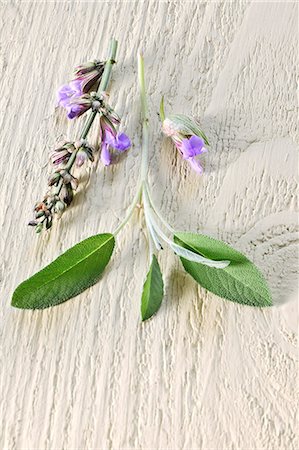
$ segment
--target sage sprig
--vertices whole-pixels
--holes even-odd
[[[66,109],[68,118],[72,119],[82,116],[89,110],[89,115],[78,139],[63,142],[51,153],[50,157],[53,167],[53,171],[48,180],[49,189],[42,201],[37,203],[34,208],[35,214],[34,220],[29,221],[29,225],[35,227],[35,231],[39,233],[44,229],[51,229],[55,215],[60,216],[72,202],[80,180],[74,176],[74,167],[80,168],[89,161],[93,163],[95,159],[95,147],[88,143],[87,138],[95,118],[100,116],[100,138],[101,160],[105,166],[110,165],[112,161],[111,149],[121,152],[127,150],[131,145],[129,137],[123,133],[117,131],[120,124],[120,118],[107,102],[108,96],[106,92],[110,81],[112,68],[115,62],[118,44],[115,39],[111,39],[108,59],[104,62],[96,60],[82,64],[75,69],[75,78],[60,88],[58,92],[58,105]],[[97,91],[91,89],[96,89],[98,83]]]
[[[199,234],[175,231],[167,222],[153,201],[148,176],[149,130],[149,116],[145,83],[143,56],[138,56],[138,72],[142,110],[142,127],[141,168],[135,196],[127,211],[125,217],[112,234],[108,233],[94,236],[83,241],[70,249],[41,271],[21,284],[14,292],[12,305],[21,308],[42,308],[53,306],[71,298],[97,282],[111,257],[117,235],[125,226],[132,216],[137,205],[143,205],[144,215],[149,241],[149,265],[141,296],[141,320],[146,320],[156,313],[162,304],[164,289],[163,277],[158,261],[158,254],[167,247],[179,257],[185,270],[203,287],[221,297],[244,305],[257,306],[271,306],[271,296],[264,278],[258,269],[247,257],[221,241]],[[198,149],[208,143],[206,136],[192,119],[185,116],[177,115],[170,118],[172,130],[170,136],[179,150],[199,173],[203,170],[195,157],[200,153]],[[163,130],[170,130],[170,122],[166,122],[163,101],[159,113],[163,121]],[[192,139],[196,137],[200,138],[202,142]]]

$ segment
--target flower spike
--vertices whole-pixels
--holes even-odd
[[[74,141],[63,142],[49,155],[54,169],[48,180],[49,189],[42,202],[37,204],[34,211],[35,215],[34,220],[30,221],[29,225],[34,226],[38,234],[44,228],[51,228],[55,214],[61,215],[72,202],[80,181],[73,173],[73,166],[80,168],[88,162],[94,162],[95,149],[90,145],[86,139],[95,118],[99,117],[100,121],[101,139],[100,146],[102,151],[101,158],[104,165],[110,165],[112,158],[110,151],[115,149],[121,152],[127,150],[131,145],[129,137],[123,133],[117,131],[121,119],[107,103],[108,94],[106,92],[110,78],[112,67],[115,62],[115,58],[117,47],[117,41],[111,39],[109,59],[105,62],[97,60],[82,64],[75,69],[75,78],[60,88],[58,94],[58,102],[60,106],[66,109],[68,118],[73,119],[81,116],[90,110],[89,115],[84,125],[80,138]],[[100,84],[97,91],[88,92],[99,80]]]

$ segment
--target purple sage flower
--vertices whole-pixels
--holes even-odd
[[[181,143],[177,145],[181,152],[184,159],[188,160],[194,170],[201,174],[203,173],[203,168],[200,163],[195,157],[204,153],[208,150],[204,147],[204,143],[203,139],[195,135],[188,138],[183,139]]]
[[[112,156],[110,152],[111,149],[115,149],[121,152],[125,151],[131,147],[131,142],[129,137],[124,133],[118,133],[115,128],[111,121],[106,117],[102,116],[100,120],[101,134],[101,159],[102,163],[106,166],[110,165],[112,161]]]
[[[66,107],[72,99],[81,96],[82,94],[81,84],[80,81],[74,80],[69,83],[64,85],[59,88],[57,95],[58,101],[58,105],[64,107]]]
[[[81,116],[83,114],[92,107],[95,100],[90,94],[84,94],[79,97],[75,97],[71,98],[67,104],[66,103],[65,107],[67,111],[67,116],[70,120],[71,119]]]
[[[205,145],[208,145],[208,141],[205,135],[199,127],[198,123],[190,117],[182,115],[173,115],[163,120],[162,129],[165,135],[171,138],[172,140],[184,159],[188,161],[191,166],[197,173],[202,174],[203,172],[203,168],[198,158],[198,156],[208,151]]]
[[[75,70],[75,78],[68,83],[60,87],[57,94],[58,100],[58,104],[63,107],[66,107],[69,103],[71,99],[81,96],[84,94],[88,93],[95,83],[101,79],[104,69],[105,63],[97,60],[96,60],[79,65]]]

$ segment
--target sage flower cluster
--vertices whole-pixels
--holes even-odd
[[[95,148],[87,140],[87,136],[95,118],[99,116],[99,131],[100,139],[98,146],[101,152],[101,160],[106,167],[113,162],[113,151],[122,152],[130,148],[131,144],[130,138],[124,133],[118,131],[121,119],[107,102],[108,96],[106,92],[110,78],[111,70],[114,63],[117,46],[117,42],[112,40],[109,59],[104,62],[96,60],[85,63],[75,68],[74,77],[70,82],[60,87],[58,93],[58,105],[67,110],[67,116],[70,120],[82,116],[89,111],[89,116],[85,122],[81,135],[78,140],[64,142],[51,152],[50,157],[53,169],[48,181],[48,190],[42,201],[36,204],[34,210],[34,219],[30,221],[29,225],[35,227],[36,232],[51,228],[55,213],[59,217],[72,202],[79,183],[79,178],[74,176],[74,167],[80,168],[89,162],[93,163],[95,159]]]

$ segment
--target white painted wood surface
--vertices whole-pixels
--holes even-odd
[[[297,166],[295,81],[298,39],[296,2],[154,2],[2,2],[0,35],[1,181],[0,199],[1,299],[1,395],[0,448],[4,450],[144,449],[291,450],[297,448],[296,431],[297,316],[295,286],[297,280],[296,225],[296,184]],[[76,298],[53,309],[32,312],[13,309],[10,305],[11,294],[18,284],[72,245],[97,232],[112,231],[125,214],[125,208],[133,197],[139,170],[140,152],[139,106],[136,73],[136,54],[139,48],[144,51],[152,114],[150,175],[154,196],[169,220],[177,229],[200,231],[222,238],[247,254],[262,270],[270,284],[276,306],[265,310],[242,307],[218,298],[202,289],[183,271],[179,261],[166,250],[160,257],[167,291],[160,312],[149,322],[141,324],[139,314],[142,281],[146,273],[147,247],[141,214],[137,212],[118,240],[116,252],[101,282]],[[123,126],[133,139],[134,147],[119,164],[92,174],[89,185],[77,195],[73,206],[48,234],[38,237],[26,225],[32,206],[45,191],[48,153],[61,136],[75,137],[82,122],[68,123],[63,112],[55,108],[55,91],[68,77],[75,64],[105,54],[109,39],[113,33],[120,43],[111,90],[111,102],[123,117]],[[169,142],[162,139],[156,113],[162,93],[166,96],[167,111],[187,113],[200,117],[211,144],[203,178],[191,173]],[[96,139],[97,131],[95,126],[92,139]]]

